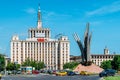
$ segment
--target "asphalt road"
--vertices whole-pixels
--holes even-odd
[[[60,76],[48,75],[44,75],[38,74],[40,75],[17,75],[7,76],[3,76],[1,80],[100,80],[100,77],[98,75],[84,76],[79,75],[73,76]]]

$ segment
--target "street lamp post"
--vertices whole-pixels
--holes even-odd
[[[38,69],[39,61],[38,63],[37,61],[37,71]]]
[[[15,74],[15,61],[14,63],[14,76]]]
[[[6,71],[7,61],[5,53],[4,56],[4,65],[5,77],[6,75]]]
[[[16,73],[17,65],[16,67],[17,62],[14,62],[14,74],[16,74]]]

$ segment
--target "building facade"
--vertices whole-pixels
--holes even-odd
[[[92,54],[91,57],[91,61],[95,64],[99,66],[100,66],[103,61],[113,60],[114,56],[119,54],[109,54],[109,49],[108,51],[107,47],[105,47],[104,52],[104,54]]]
[[[70,62],[80,62],[78,63],[82,62],[82,60],[81,56],[76,56],[70,55]]]
[[[106,47],[104,50],[104,54],[91,54],[91,61],[95,64],[99,66],[100,66],[103,61],[113,60],[113,59],[115,55],[120,55],[118,54],[109,54],[109,51]],[[81,56],[71,56],[70,58],[70,62],[77,61],[77,62],[81,62],[82,60],[81,61]]]
[[[46,64],[46,69],[58,70],[59,68],[59,70],[63,69],[63,65],[68,62],[69,62],[70,47],[70,43],[68,37],[66,36],[61,36],[57,39],[51,39],[51,35],[50,30],[51,29],[45,28],[42,27],[41,14],[40,8],[38,8],[38,12],[37,17],[38,15],[37,27],[35,28],[31,28],[28,30],[28,34],[29,34],[27,39],[25,40],[20,40],[18,35],[14,35],[11,40],[11,62],[16,62],[20,64],[22,64],[28,57],[31,60],[44,62],[45,66]]]

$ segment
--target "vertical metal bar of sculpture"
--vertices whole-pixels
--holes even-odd
[[[86,27],[87,25],[87,28],[84,35],[84,42],[82,43],[79,37],[75,32],[74,35],[73,35],[75,40],[76,40],[77,43],[81,52],[82,62],[83,63],[87,62],[86,63],[89,61],[90,61],[90,46],[92,34],[89,35],[89,23],[87,23]]]

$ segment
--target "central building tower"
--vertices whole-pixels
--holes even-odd
[[[70,44],[67,36],[61,36],[57,39],[51,39],[50,32],[51,31],[47,28],[43,28],[42,25],[41,14],[40,7],[40,5],[38,9],[38,12],[37,16],[38,14],[37,27],[35,28],[30,28],[28,31],[28,38],[25,39],[27,40],[19,40],[19,36],[17,35],[13,36],[11,40],[11,62],[16,62],[20,64],[22,64],[28,57],[31,60],[44,62],[44,63],[46,67],[46,69],[57,70],[61,70],[63,69],[63,65],[68,62],[69,62],[70,46]]]

